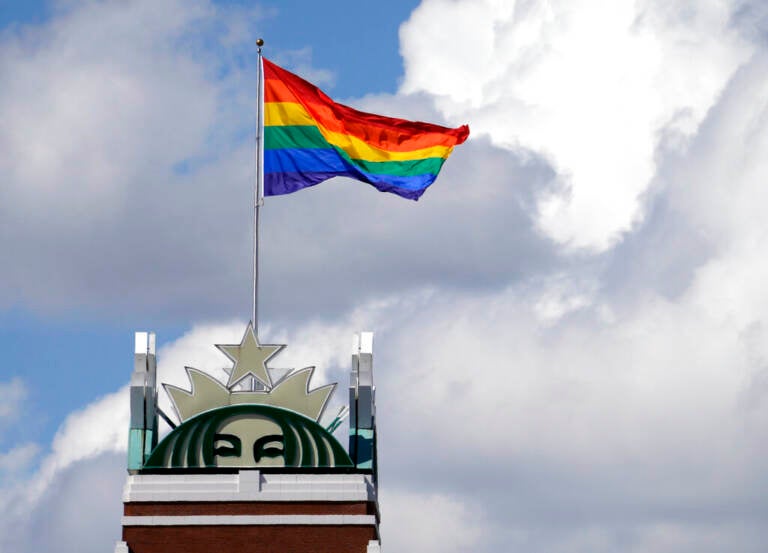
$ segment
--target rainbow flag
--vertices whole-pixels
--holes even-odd
[[[345,176],[369,183],[381,191],[390,192],[416,201],[434,180],[455,145],[463,143],[470,133],[466,125],[453,129],[427,123],[410,121],[362,112],[333,101],[317,87],[263,58],[264,92],[264,137],[263,148],[264,196],[287,194],[314,185],[335,176]]]

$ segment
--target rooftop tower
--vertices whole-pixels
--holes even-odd
[[[380,549],[376,454],[375,389],[373,382],[373,334],[365,331],[355,335],[349,390],[349,404],[325,427],[320,422],[337,384],[327,384],[311,389],[314,368],[280,370],[269,367],[269,361],[286,346],[260,344],[250,324],[239,344],[217,346],[232,362],[227,383],[188,366],[189,389],[163,384],[175,411],[175,420],[159,408],[154,333],[137,332],[130,391],[131,407],[127,478],[123,494],[122,540],[116,545],[115,553],[286,553],[378,553]],[[333,435],[349,414],[349,446],[345,449]],[[161,416],[172,429],[160,440],[157,423]]]

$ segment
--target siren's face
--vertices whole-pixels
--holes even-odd
[[[280,426],[272,420],[260,415],[255,414],[234,416],[221,422],[213,438],[214,465],[219,467],[252,465],[267,466],[285,466],[285,442],[283,432]]]
[[[293,411],[272,406],[255,404],[240,404],[212,409],[185,421],[166,436],[151,453],[145,464],[146,468],[243,467],[283,466],[312,467],[353,466],[350,458],[335,438],[315,421]]]

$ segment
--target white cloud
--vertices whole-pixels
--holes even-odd
[[[305,47],[300,49],[278,52],[273,61],[282,66],[288,67],[291,71],[300,75],[306,80],[317,86],[325,88],[333,87],[335,83],[335,76],[333,72],[325,69],[318,69],[312,65],[312,48]]]
[[[691,136],[732,75],[754,50],[730,23],[730,2],[638,2],[623,0],[604,3],[559,0],[554,2],[460,1],[427,0],[401,28],[401,47],[406,69],[402,92],[424,91],[437,96],[437,104],[449,120],[469,121],[475,135],[487,133],[501,147],[530,149],[546,157],[558,173],[559,190],[541,195],[538,207],[538,226],[555,241],[575,247],[606,250],[643,217],[641,199],[653,180],[660,133],[674,129],[684,137]]]
[[[442,494],[419,493],[418,491],[384,490],[381,496],[383,549],[405,553],[445,553],[477,551],[488,538],[488,527],[483,518],[482,510],[477,507],[470,507],[460,498],[455,498]]]
[[[94,521],[105,513],[118,512],[120,501],[119,493],[109,493],[105,499],[100,493],[107,489],[119,492],[120,485],[93,487],[99,476],[95,473],[88,475],[90,462],[106,455],[117,453],[123,458],[125,454],[129,419],[128,406],[128,390],[126,386],[117,392],[100,398],[81,410],[70,414],[60,426],[38,466],[35,462],[42,448],[35,443],[18,446],[0,457],[0,470],[6,470],[0,474],[0,549],[20,552],[38,550],[34,544],[44,540],[38,526],[30,524],[31,517],[42,517],[45,527],[60,519],[79,520],[83,509],[88,510],[93,506]],[[83,543],[67,542],[78,550],[91,550],[92,543],[80,533],[77,538]],[[71,473],[82,484],[83,480],[89,484],[77,485],[61,491],[62,484],[69,482]],[[56,502],[69,504],[63,512],[59,510]],[[53,524],[57,533],[63,529],[57,524]],[[100,529],[94,536],[103,536]],[[114,501],[113,507],[105,504]],[[80,505],[80,509],[75,509],[73,505]]]
[[[42,462],[29,490],[29,498],[33,501],[46,489],[60,472],[73,464],[110,452],[126,452],[129,422],[128,391],[127,386],[114,393],[103,396],[86,407],[69,415],[62,424],[54,437],[48,454]]]
[[[10,517],[8,511],[2,511],[3,518],[0,522],[0,549],[17,553],[35,553],[43,551],[94,553],[114,550],[114,543],[120,539],[120,517],[122,513],[121,492],[125,476],[125,454],[104,453],[97,456],[79,461],[62,470],[32,505],[25,505],[22,513]]]
[[[35,444],[23,444],[10,450],[6,453],[0,455],[0,471],[8,471],[10,472],[18,470],[21,466],[28,466],[39,450],[38,446]]]
[[[228,255],[206,220],[194,221],[202,209],[192,203],[226,197],[238,181],[247,188],[249,166],[239,163],[228,178],[208,167],[220,156],[229,157],[239,141],[232,138],[250,126],[238,111],[250,98],[240,80],[240,68],[234,61],[243,45],[242,27],[252,25],[260,11],[220,8],[206,0],[153,2],[96,1],[55,5],[54,17],[42,25],[7,28],[0,36],[0,113],[4,114],[0,132],[0,231],[8,238],[0,248],[17,262],[6,267],[0,305],[17,304],[53,309],[75,305],[88,309],[120,287],[128,305],[147,295],[142,275],[149,264],[178,274],[215,246],[218,255]],[[153,261],[156,240],[167,242],[163,255]],[[229,44],[217,54],[205,47],[219,46],[219,41]],[[196,225],[201,233],[190,241],[186,238]],[[165,232],[169,228],[187,228],[186,232]],[[218,217],[208,209],[205,217]]]
[[[195,2],[183,10],[179,3],[171,0],[157,4],[135,3],[119,8],[115,2],[90,2],[64,12],[43,28],[25,28],[16,34],[5,33],[0,56],[0,71],[6,84],[0,97],[0,109],[5,115],[1,136],[4,203],[31,216],[39,216],[53,207],[78,217],[77,225],[103,224],[116,215],[130,182],[148,168],[166,174],[169,162],[180,160],[197,150],[207,134],[215,104],[215,91],[207,84],[203,68],[175,50],[174,41],[181,39],[185,28],[206,14],[205,2]],[[46,222],[49,231],[51,224],[73,225],[70,219],[61,217]],[[88,208],[89,204],[98,204],[98,210]]]
[[[552,324],[560,320],[563,316],[591,305],[594,294],[593,286],[595,282],[589,281],[582,284],[571,281],[568,275],[561,274],[552,276],[542,285],[540,294],[534,304],[533,310],[539,320],[545,324]]]
[[[7,382],[0,382],[0,425],[4,424],[2,419],[11,420],[18,416],[21,405],[27,395],[27,390],[25,385],[22,380],[17,377]]]
[[[4,486],[10,478],[16,477],[21,473],[28,471],[33,462],[40,450],[39,445],[32,443],[27,443],[15,447],[4,453],[0,453],[0,488]]]

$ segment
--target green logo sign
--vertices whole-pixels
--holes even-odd
[[[145,464],[145,468],[240,467],[282,466],[301,467],[320,467],[353,466],[349,456],[334,437],[316,422],[298,413],[270,405],[244,404],[223,407],[202,413],[185,422],[171,432],[154,450]]]
[[[287,467],[326,467],[353,466],[350,457],[330,432],[318,424],[335,384],[310,390],[310,380],[315,368],[290,371],[274,383],[267,362],[285,346],[277,345],[260,345],[250,324],[240,344],[216,346],[234,362],[227,385],[196,369],[186,368],[192,389],[188,390],[164,384],[181,422],[151,451],[143,464],[143,468],[250,467],[282,466]],[[332,431],[338,424],[339,419],[330,426]]]

